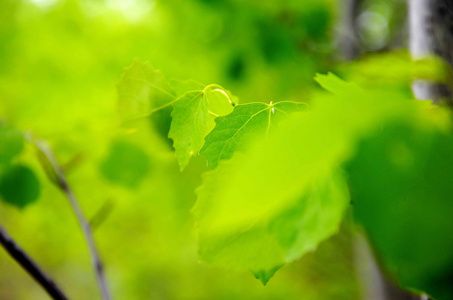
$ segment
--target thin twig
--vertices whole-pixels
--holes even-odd
[[[53,299],[60,300],[67,300],[68,298],[49,276],[38,266],[28,254],[24,252],[21,248],[9,235],[0,224],[0,243],[3,247],[17,263],[19,263],[46,291]]]
[[[89,248],[91,258],[91,262],[95,272],[97,280],[101,293],[103,300],[110,300],[111,298],[104,273],[103,264],[98,252],[96,246],[92,233],[91,227],[85,218],[81,209],[77,201],[75,196],[70,188],[64,178],[60,178],[60,182],[62,183],[62,188],[71,204],[74,211],[84,234]]]
[[[101,294],[103,300],[112,300],[108,287],[104,272],[103,264],[99,254],[92,234],[92,230],[89,223],[85,217],[79,204],[74,194],[68,184],[62,168],[58,163],[50,148],[46,143],[39,141],[34,141],[34,142],[38,149],[42,161],[47,172],[51,172],[53,174],[48,174],[58,186],[65,194],[69,201],[80,225],[86,240],[89,249],[91,261]]]

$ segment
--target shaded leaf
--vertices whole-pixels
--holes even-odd
[[[0,165],[9,163],[13,158],[21,152],[23,148],[24,140],[22,132],[11,127],[5,124],[0,123]]]
[[[274,268],[266,271],[262,271],[252,272],[256,279],[260,280],[264,286],[265,286],[268,282],[275,274],[281,267],[282,266],[278,266]]]
[[[36,175],[29,167],[22,165],[14,165],[5,170],[5,172],[0,175],[0,198],[5,202],[13,205],[19,208],[23,208],[29,204],[37,200],[40,194],[40,183]]]
[[[177,98],[177,96],[169,82],[162,74],[159,70],[154,69],[149,63],[144,63],[138,60],[134,60],[133,64],[129,67],[125,68],[120,81],[117,86],[119,96],[118,101],[119,110],[122,117],[126,119],[135,118],[148,115],[155,109],[168,104]]]
[[[451,283],[453,272],[453,186],[451,182],[453,175],[453,158],[451,154],[453,147],[453,135],[442,133],[430,124],[419,125],[409,120],[399,120],[380,128],[374,135],[368,137],[361,142],[356,156],[348,165],[352,197],[354,201],[354,214],[357,221],[363,225],[378,255],[388,271],[402,286],[431,294],[436,299],[453,299],[453,289]]]
[[[150,160],[147,154],[137,145],[124,141],[116,141],[112,143],[109,154],[102,163],[100,167],[101,172],[106,179],[113,183],[125,186],[129,188],[134,188],[139,185],[150,171]]]

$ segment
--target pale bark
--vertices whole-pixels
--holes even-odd
[[[338,13],[339,11],[337,30],[336,37],[337,35],[337,43],[342,59],[348,60],[352,60],[358,56],[360,52],[360,40],[358,36],[355,24],[355,21],[359,13],[359,7],[362,0],[344,0],[339,2]]]
[[[362,287],[362,300],[427,300],[428,298],[402,290],[394,283],[386,277],[381,270],[373,254],[373,252],[367,240],[363,234],[357,233],[354,240],[355,256],[358,276]]]
[[[450,66],[453,66],[453,1],[449,0],[409,0],[410,51],[414,59],[422,59],[433,55],[437,55],[444,59]],[[451,86],[437,83],[422,81],[416,81],[413,85],[414,94],[418,99],[423,100],[431,99],[435,102],[446,101],[451,104],[452,93]]]

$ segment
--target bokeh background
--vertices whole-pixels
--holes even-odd
[[[340,233],[322,244],[317,251],[281,269],[265,288],[249,273],[240,273],[203,264],[197,258],[195,227],[189,211],[195,200],[195,190],[200,182],[200,174],[207,169],[204,159],[199,157],[181,174],[169,141],[145,119],[122,127],[118,116],[116,83],[120,80],[122,70],[136,59],[149,62],[169,78],[193,79],[206,84],[217,83],[232,91],[242,102],[291,100],[309,102],[310,95],[318,90],[313,78],[316,72],[341,71],[344,62],[371,53],[406,47],[407,37],[405,1],[375,0],[350,1],[324,0],[246,0],[0,0],[0,120],[50,143],[87,217],[94,220],[94,232],[105,266],[114,299],[358,299],[360,293],[347,223]],[[21,209],[0,201],[0,222],[16,240],[62,287],[72,299],[100,299],[84,239],[66,198],[47,178],[30,144],[14,162],[27,166],[37,174],[40,183],[39,200]],[[0,249],[0,300],[48,299],[47,295],[4,251]]]

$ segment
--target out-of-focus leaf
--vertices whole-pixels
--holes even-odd
[[[252,272],[256,279],[260,280],[264,286],[268,283],[268,282],[281,267],[282,266],[278,266],[268,271],[264,271]]]
[[[331,177],[330,172],[321,166],[316,170],[305,169],[306,173],[299,170],[277,165],[282,159],[270,157],[264,160],[265,155],[270,153],[266,149],[262,149],[262,155],[247,157],[240,154],[232,158],[204,177],[203,185],[198,191],[198,200],[193,210],[198,225],[199,243],[199,253],[202,261],[240,270],[249,269],[264,283],[270,278],[279,266],[297,259],[302,255],[315,249],[318,243],[337,231],[344,210],[349,202],[347,189],[342,175],[338,174]],[[254,168],[260,162],[264,166],[258,169]],[[298,167],[301,160],[292,161]],[[287,152],[281,154],[288,158]],[[303,165],[310,169],[308,164]]]
[[[177,96],[170,84],[160,71],[155,69],[148,63],[144,63],[138,60],[134,60],[133,64],[129,67],[125,68],[120,81],[117,86],[119,97],[118,102],[120,113],[124,119],[136,118],[149,115],[155,109],[168,104],[175,100]]]
[[[49,180],[59,188],[63,188],[63,171],[57,161],[48,143],[42,140],[33,139],[31,136],[30,138],[32,142],[35,147],[38,159],[43,169]]]
[[[215,87],[212,88],[208,86],[205,90],[195,91],[191,91],[185,94],[181,97],[173,104],[172,123],[170,128],[169,137],[173,139],[176,154],[181,170],[185,168],[189,162],[191,157],[197,155],[203,145],[205,136],[214,128],[215,124],[214,119],[218,116],[225,115],[231,112],[233,108],[231,99],[227,92],[222,89]]]
[[[448,84],[450,83],[453,77],[453,70],[450,65],[441,58],[437,56],[432,56],[422,59],[418,59],[413,62],[413,78],[425,80],[433,82]]]
[[[350,110],[341,112],[350,118],[362,122],[367,118],[367,122],[375,128],[359,138],[363,139],[347,169],[350,175],[351,196],[354,202],[356,220],[363,224],[371,240],[389,273],[404,287],[427,292],[440,299],[450,299],[453,294],[450,284],[453,272],[453,239],[451,211],[453,211],[453,203],[450,198],[453,193],[450,181],[452,174],[451,149],[453,149],[453,137],[451,133],[451,116],[448,111],[421,101],[405,101],[404,94],[396,94],[383,89],[371,90],[366,92],[352,85],[346,84],[331,74],[327,76],[318,76],[317,80],[327,89],[337,95],[343,95],[356,103]],[[369,97],[376,98],[373,102],[368,102]]]
[[[167,138],[167,132],[169,138],[173,139],[173,145],[182,171],[186,167],[191,157],[197,154],[203,144],[204,138],[214,126],[214,118],[231,112],[233,106],[238,100],[218,85],[210,85],[203,88],[203,85],[195,81],[181,81],[175,80],[167,81],[161,73],[153,68],[148,64],[135,60],[131,67],[126,68],[118,85],[119,99],[119,109],[124,119],[131,119],[149,116],[159,132]],[[170,106],[174,106],[171,115],[171,125],[170,120]]]
[[[207,158],[209,167],[216,168],[220,160],[231,158],[237,149],[244,149],[248,143],[258,137],[262,137],[269,133],[270,127],[275,127],[279,121],[287,116],[291,112],[304,110],[307,106],[306,104],[293,102],[279,102],[274,104],[258,103],[250,103],[236,106],[232,113],[216,119],[216,127],[206,136],[204,146],[199,152]]]
[[[400,89],[405,88],[409,90],[411,85],[414,80],[424,80],[433,82],[444,83],[450,82],[453,75],[452,68],[445,61],[438,57],[434,56],[414,60],[407,51],[395,51],[383,54],[372,54],[355,61],[345,64],[341,68],[351,81],[359,83],[365,86],[371,86],[389,89],[394,88]]]
[[[12,165],[1,174],[0,175],[0,198],[5,202],[13,205],[19,208],[23,208],[29,204],[37,200],[40,194],[40,183],[34,172],[28,167],[24,165]]]
[[[268,139],[251,147],[245,154],[239,153],[230,160],[222,162],[217,168],[204,176],[202,185],[198,191],[198,199],[193,211],[199,229],[199,253],[202,260],[219,265],[239,269],[250,269],[256,274],[267,274],[276,267],[296,259],[305,253],[314,249],[318,243],[334,233],[337,229],[344,210],[348,203],[347,191],[341,173],[336,169],[346,151],[344,134],[337,134],[338,126],[331,117],[340,115],[329,112],[331,106],[325,105],[327,111],[317,112],[310,111],[302,114],[290,116],[286,122],[282,120],[282,127],[270,134]]]
[[[205,87],[205,85],[196,81],[192,80],[182,80],[172,79],[171,81],[170,79],[170,84],[175,94],[180,96],[188,92],[193,91],[203,90]]]
[[[349,195],[340,166],[355,153],[356,144],[362,138],[389,121],[407,118],[416,121],[421,112],[430,108],[429,104],[389,97],[387,91],[367,90],[341,80],[333,74],[319,75],[316,80],[335,95],[319,95],[311,101],[312,110],[302,113],[294,113],[285,120],[263,142],[256,142],[245,154],[239,153],[229,160],[221,162],[217,168],[204,176],[193,211],[198,226],[199,238],[199,253],[202,260],[222,266],[239,269],[249,269],[255,272],[269,272],[276,267],[294,260],[316,248],[318,244],[336,232],[341,221],[343,213],[349,202]],[[432,122],[438,127],[437,121]]]
[[[118,140],[112,144],[108,155],[102,163],[100,167],[101,172],[106,179],[113,183],[128,187],[129,188],[136,188],[150,172],[151,166],[150,160],[147,154],[137,145],[124,141]]]
[[[453,147],[453,135],[443,133],[428,124],[421,126],[403,119],[382,127],[373,135],[363,140],[358,149],[358,153],[348,166],[350,177],[351,195],[354,202],[354,216],[364,227],[382,262],[390,273],[402,286],[430,294],[436,299],[453,299],[452,281],[453,277],[453,158],[451,154]]]
[[[15,156],[21,152],[23,148],[24,140],[22,132],[0,122],[0,165],[9,163]]]

